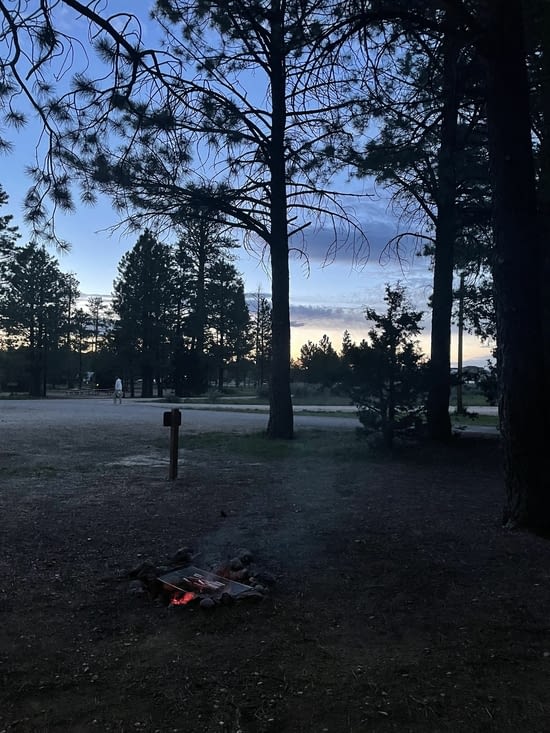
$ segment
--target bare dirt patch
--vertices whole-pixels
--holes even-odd
[[[398,731],[547,731],[550,652],[550,546],[541,538],[504,531],[499,524],[502,491],[497,441],[461,438],[445,449],[406,449],[391,457],[369,454],[350,431],[337,435],[304,431],[290,444],[268,444],[256,435],[184,436],[179,480],[166,481],[166,431],[105,422],[101,428],[63,424],[37,432],[34,425],[12,425],[0,451],[2,531],[0,559],[0,641],[1,679],[0,731],[230,731],[234,733]],[[278,580],[269,597],[260,604],[220,607],[211,612],[167,607],[137,592],[128,579],[129,570],[147,558],[164,563],[184,544],[201,553],[194,564],[208,568],[231,555],[237,547],[247,547]]]

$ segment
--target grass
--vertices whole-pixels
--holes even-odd
[[[322,411],[313,409],[309,410],[300,410],[298,414],[301,416],[309,416],[322,417],[324,416],[334,418],[334,417],[343,418],[351,418],[353,419],[357,417],[357,411],[347,412],[342,410],[338,410],[338,406],[334,406],[335,408],[329,411],[326,410]]]
[[[476,426],[499,427],[499,418],[495,415],[477,415],[474,411],[465,415],[461,415],[451,414],[451,421],[453,426],[458,426],[462,425],[469,426]]]
[[[478,389],[475,385],[463,385],[462,395],[462,399],[464,407],[477,406],[485,406],[489,405],[485,394]],[[451,389],[450,406],[456,406],[456,386]]]
[[[226,396],[213,398],[206,396],[202,397],[184,398],[173,398],[171,397],[163,398],[163,401],[170,402],[176,402],[178,401],[189,404],[237,404],[242,403],[248,405],[268,406],[269,402],[268,398],[255,396]],[[321,395],[292,396],[292,401],[295,406],[348,406],[353,403],[345,396],[327,395],[319,394]]]
[[[180,444],[183,451],[190,450],[215,451],[219,453],[268,461],[273,460],[284,460],[290,458],[306,458],[321,455],[337,460],[348,460],[353,459],[364,460],[370,457],[370,452],[364,440],[354,433],[329,433],[325,430],[319,431],[309,429],[297,431],[294,439],[290,441],[268,439],[265,432],[237,433],[208,433],[197,435],[186,435],[181,437]]]

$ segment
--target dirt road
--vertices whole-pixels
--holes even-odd
[[[125,428],[136,426],[140,428],[149,427],[153,430],[162,428],[163,412],[176,407],[182,411],[182,432],[263,430],[267,424],[267,410],[260,406],[253,412],[250,406],[244,408],[225,406],[221,409],[216,405],[200,407],[183,404],[125,399],[121,405],[114,405],[112,399],[94,398],[70,399],[22,400],[0,400],[0,430],[10,427],[35,425],[38,430],[50,426],[94,427],[100,429],[103,424],[118,425]],[[296,413],[295,418],[295,428],[336,429],[353,429],[359,426],[359,422],[351,413],[349,417],[338,417],[328,414],[315,416]]]

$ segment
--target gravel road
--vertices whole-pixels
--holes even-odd
[[[95,398],[70,399],[22,400],[0,400],[0,430],[12,427],[22,427],[34,423],[38,429],[62,425],[67,427],[96,426],[100,429],[103,424],[127,426],[138,425],[163,426],[163,412],[175,407],[182,411],[182,432],[235,431],[252,431],[265,429],[267,422],[267,410],[259,405],[253,412],[250,405],[246,407],[225,405],[221,410],[218,405],[200,406],[143,401],[138,399],[124,399],[122,405],[114,405],[112,399]],[[318,416],[302,415],[296,410],[295,429],[305,428],[330,429],[353,429],[361,425],[351,410],[350,417],[340,417],[324,414]]]

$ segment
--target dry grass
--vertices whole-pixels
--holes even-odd
[[[0,558],[1,731],[131,731],[341,733],[372,731],[532,732],[548,730],[549,588],[550,547],[541,538],[505,532],[498,523],[502,493],[496,442],[459,439],[445,450],[409,448],[390,456],[369,455],[351,434],[302,433],[293,443],[269,443],[257,435],[218,435],[184,437],[184,461],[177,482],[166,482],[165,444],[136,428],[121,430],[106,426],[102,432],[59,428],[40,433],[22,427],[14,431],[9,449],[0,454],[3,481],[0,499],[3,521]],[[208,613],[164,606],[129,591],[128,570],[147,557],[167,564],[171,555],[186,543],[202,554],[195,564],[208,567],[245,545],[278,580],[270,597],[259,605],[237,605]]]

